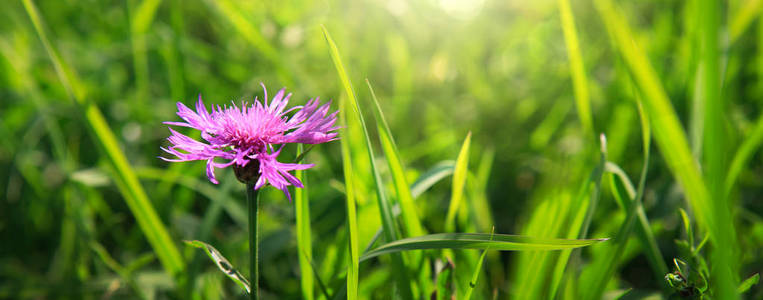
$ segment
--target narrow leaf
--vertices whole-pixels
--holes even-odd
[[[696,220],[701,227],[709,232],[711,240],[717,245],[724,245],[712,256],[713,276],[711,282],[717,290],[717,296],[726,299],[735,299],[734,290],[737,286],[734,282],[737,266],[734,262],[738,246],[734,240],[735,230],[724,198],[715,186],[723,182],[719,160],[723,152],[717,142],[723,136],[720,122],[716,118],[708,121],[714,127],[704,130],[713,136],[704,138],[712,153],[706,154],[712,164],[705,169],[713,175],[712,182],[714,186],[712,198],[698,166],[690,150],[685,132],[658,76],[645,53],[638,48],[625,16],[615,6],[611,0],[597,0],[593,2],[607,28],[644,98],[644,107],[651,122],[654,136],[666,163],[687,195],[687,199],[696,213]],[[704,66],[705,78],[709,78],[712,82],[703,84],[713,86],[706,88],[714,94],[706,96],[712,100],[707,102],[715,108],[705,107],[706,112],[721,113],[717,110],[721,106],[717,86],[721,80],[717,66],[717,28],[711,28],[714,32],[705,32],[705,49],[712,52],[703,53],[703,59],[711,63],[713,71]],[[702,14],[712,14],[712,20],[703,20],[717,25],[718,3],[711,1],[700,1]]]
[[[50,42],[43,26],[43,21],[35,5],[32,0],[24,0],[23,4],[42,43],[53,65],[57,75],[72,101],[80,106],[93,137],[105,155],[114,171],[115,182],[125,201],[143,233],[154,250],[167,273],[173,276],[181,276],[185,268],[180,253],[154,208],[125,155],[120,148],[117,139],[100,110],[96,105],[86,99],[84,89],[75,72],[66,65]]]
[[[737,289],[737,293],[740,294],[744,293],[750,289],[754,285],[758,284],[760,277],[760,275],[761,274],[757,273],[742,282]]]
[[[386,241],[393,241],[397,239],[397,231],[392,215],[391,207],[386,197],[385,188],[375,163],[375,159],[368,132],[359,104],[356,98],[351,84],[340,57],[338,49],[336,45],[325,27],[322,27],[324,35],[330,47],[330,53],[343,87],[348,96],[349,101],[348,105],[352,107],[350,111],[345,111],[345,113],[351,113],[350,117],[353,117],[360,121],[366,144],[367,155],[370,162],[376,188],[375,189],[385,237]],[[400,272],[401,276],[397,276],[398,286],[403,297],[408,298],[413,298],[410,288],[410,281],[406,279],[405,272]],[[393,257],[394,262],[393,267],[398,268],[406,266],[401,256],[397,255]]]
[[[309,263],[312,259],[312,244],[310,220],[310,214],[308,196],[308,184],[305,170],[296,170],[295,175],[303,184],[303,188],[299,188],[295,189],[295,194],[294,201],[295,209],[297,248],[300,254],[299,259],[300,275],[300,279],[303,299],[310,300],[314,299],[313,287],[314,279],[314,274]],[[298,144],[298,159],[302,159],[307,152],[303,150],[302,144]]]
[[[471,132],[469,132],[463,143],[456,161],[453,178],[451,199],[445,222],[446,231],[453,231],[455,228],[455,217],[463,197],[464,188],[467,176],[470,144],[471,138]]]
[[[212,246],[206,243],[196,240],[190,241],[184,241],[187,245],[202,249],[203,249],[208,256],[217,266],[223,273],[239,285],[243,289],[248,293],[250,292],[250,285],[248,280],[236,269],[230,263],[219,251]]]
[[[489,250],[489,247],[483,250],[478,261],[470,282],[465,295],[464,299],[469,300],[473,292],[477,285],[477,281],[481,272],[484,260],[488,250]],[[491,233],[491,242],[492,240],[492,236],[494,233],[494,227]]]
[[[455,165],[453,161],[444,161],[437,164],[420,176],[411,186],[411,193],[413,198],[417,198],[433,185],[438,182],[445,177],[452,175],[454,171]]]
[[[607,240],[609,239],[565,239],[539,238],[515,235],[497,234],[469,233],[440,233],[398,240],[381,246],[363,255],[360,260],[365,261],[380,255],[412,250],[439,249],[490,249],[502,251],[522,251],[555,250],[569,249],[583,247]]]
[[[573,83],[574,92],[578,115],[584,130],[586,134],[593,136],[593,124],[586,73],[577,36],[575,24],[574,15],[570,6],[569,0],[559,0],[558,2],[563,32],[566,44],[571,75]]]
[[[384,154],[387,159],[388,164],[393,180],[400,207],[400,211],[403,216],[403,221],[404,227],[408,236],[419,236],[425,234],[419,219],[410,189],[405,177],[405,170],[396,145],[388,125],[382,111],[374,91],[369,81],[366,78],[366,82],[370,91],[374,104],[374,109],[379,137]]]

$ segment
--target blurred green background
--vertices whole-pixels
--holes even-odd
[[[261,82],[272,92],[286,86],[295,106],[315,97],[336,102],[345,97],[320,26],[324,24],[336,42],[367,119],[374,116],[365,78],[372,83],[412,183],[434,166],[452,165],[468,132],[472,134],[465,212],[459,215],[457,231],[520,234],[567,237],[562,216],[572,215],[581,208],[554,204],[569,202],[600,161],[598,133],[607,135],[607,160],[619,164],[636,184],[644,162],[637,99],[650,96],[632,76],[635,69],[619,51],[605,18],[607,11],[591,1],[394,0],[388,1],[239,1],[225,0],[35,1],[41,27],[34,28],[28,3],[12,0],[0,4],[0,299],[211,299],[245,297],[199,250],[183,245],[181,241],[199,239],[214,245],[237,267],[248,271],[246,213],[243,188],[228,169],[217,170],[220,186],[207,182],[203,163],[167,163],[157,158],[169,133],[162,121],[177,121],[175,102],[191,105],[200,93],[209,106],[262,97]],[[727,201],[736,235],[733,258],[738,282],[763,269],[763,155],[757,152],[763,132],[760,119],[763,106],[763,26],[760,0],[736,0],[718,4],[717,17],[721,109],[716,112],[723,143],[703,146],[704,110],[697,110],[703,95],[701,38],[706,20],[699,1],[653,0],[645,1],[615,1],[632,31],[634,45],[647,56],[689,139],[693,155],[702,161],[703,150],[715,149],[725,171],[742,150],[744,159]],[[307,172],[314,266],[330,295],[341,290],[346,270],[347,236],[341,151],[338,142],[317,146],[305,159],[317,166]],[[297,299],[302,297],[293,205],[279,191],[267,187],[263,193],[261,285],[265,299]],[[654,239],[670,272],[674,271],[673,258],[682,257],[675,239],[687,239],[678,207],[690,212],[697,245],[707,231],[694,223],[694,210],[665,160],[664,150],[653,145],[642,202]],[[117,143],[115,149],[126,157],[180,254],[185,276],[169,276],[125,200],[130,190],[104,143],[92,109],[100,110]],[[491,251],[475,299],[546,298],[553,264],[533,265],[539,258]],[[617,260],[614,276],[606,281],[607,298],[632,288],[631,296],[667,297],[667,285],[634,234]],[[367,160],[360,159],[353,167],[367,179],[357,196],[361,251],[381,226]],[[427,232],[443,232],[451,191],[446,178],[417,198],[417,212]],[[626,215],[614,199],[606,176],[589,231],[589,237],[615,237]],[[364,299],[394,298],[389,261],[362,263],[359,295]],[[585,286],[586,270],[610,245],[597,245],[584,249],[564,278],[580,277],[579,285],[563,280],[561,298],[576,299],[574,290]],[[563,3],[570,4],[579,47],[577,59],[563,30]],[[763,288],[756,285],[742,297],[761,299]],[[579,87],[573,84],[575,64],[581,62]],[[297,148],[285,148],[282,161],[293,158]],[[52,53],[41,42],[39,29],[47,35]],[[590,127],[578,103],[590,108]],[[316,299],[322,297],[321,288],[313,286]],[[462,251],[473,260],[479,251]]]

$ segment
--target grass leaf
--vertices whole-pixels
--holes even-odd
[[[578,248],[609,240],[607,239],[565,239],[539,238],[515,235],[497,234],[471,233],[440,233],[404,239],[385,244],[365,254],[361,257],[361,261],[365,261],[380,255],[403,251],[435,249],[485,249],[489,248],[493,250],[506,251],[524,251],[547,250],[557,250]]]
[[[743,281],[736,290],[738,294],[742,294],[749,290],[751,287],[758,284],[760,277],[760,275],[761,274],[757,273]]]
[[[330,47],[330,53],[343,86],[350,102],[351,110],[344,112],[360,121],[363,131],[368,158],[370,162],[374,180],[378,206],[384,230],[384,236],[387,241],[393,241],[397,240],[397,230],[392,215],[392,210],[385,193],[385,188],[375,162],[375,157],[363,115],[342,62],[336,45],[325,27],[322,27],[326,39]],[[396,276],[402,296],[407,299],[412,299],[413,297],[410,287],[411,282],[407,278],[406,272],[399,272],[399,276]],[[393,266],[398,268],[406,266],[401,256],[394,254],[393,259],[395,262]]]
[[[731,162],[724,184],[724,189],[725,197],[728,197],[736,182],[736,181],[741,173],[745,168],[755,152],[759,150],[761,145],[763,142],[763,114],[759,116],[751,133],[747,136],[739,147]]]
[[[166,271],[174,277],[183,276],[182,272],[185,268],[181,255],[163,223],[157,214],[125,155],[120,148],[117,138],[108,125],[106,119],[95,104],[86,100],[84,90],[75,73],[60,58],[48,38],[43,27],[43,22],[32,0],[24,0],[23,4],[54,67],[57,75],[73,102],[79,105],[96,142],[103,151],[114,171],[116,182],[128,206],[146,238],[156,252],[159,259]]]
[[[464,192],[464,188],[467,177],[469,157],[469,151],[471,139],[471,132],[469,132],[466,137],[463,143],[455,164],[452,185],[451,199],[445,221],[446,231],[453,231],[455,228],[455,217],[460,205]]]
[[[312,240],[309,203],[308,198],[308,184],[305,170],[296,170],[295,175],[303,184],[303,188],[296,188],[294,200],[295,211],[297,247],[299,254],[300,279],[303,299],[310,300],[314,299],[313,287],[314,279],[314,273],[310,264],[312,260]],[[302,159],[304,153],[302,144],[298,144],[298,158]]]
[[[350,147],[350,143],[347,139],[349,131],[347,128],[347,120],[348,108],[347,101],[341,100],[339,106],[339,115],[341,127],[339,135],[346,138],[340,139],[345,187],[346,203],[349,252],[346,281],[346,287],[347,299],[351,300],[358,299],[359,261],[357,212],[356,205],[356,200],[353,175],[352,156]],[[323,30],[331,51],[331,56],[334,62],[348,98],[354,99],[354,94],[350,86],[339,57],[338,50],[324,26]]]
[[[382,111],[374,91],[369,81],[366,78],[366,82],[370,91],[374,104],[374,109],[379,137],[385,157],[387,158],[388,165],[392,176],[400,207],[400,212],[402,213],[405,232],[410,236],[419,236],[425,234],[419,219],[413,199],[410,188],[405,178],[405,170],[396,145],[388,125]]]
[[[464,300],[469,300],[475,288],[476,288],[478,279],[482,269],[483,263],[489,247],[483,250],[478,261],[470,282],[465,295]],[[491,233],[491,242],[492,240],[492,236],[494,233],[494,227]]]
[[[594,132],[587,78],[576,30],[574,15],[570,6],[569,0],[558,0],[558,5],[561,19],[562,27],[567,49],[568,58],[570,65],[570,71],[573,83],[574,92],[578,115],[584,130],[587,135],[593,136]]]
[[[717,297],[728,299],[735,299],[734,291],[736,287],[735,280],[737,271],[734,257],[737,246],[734,240],[734,230],[724,198],[716,196],[714,201],[689,148],[687,138],[679,119],[654,69],[646,56],[635,43],[630,28],[626,22],[627,18],[618,10],[610,0],[595,0],[595,5],[636,83],[644,98],[644,106],[651,123],[654,135],[666,163],[682,187],[697,216],[698,223],[710,233],[711,239],[716,245],[723,245],[712,260],[713,278],[711,282],[718,291]],[[714,144],[721,137],[719,121],[713,115],[707,124],[714,127],[704,130],[712,136],[705,136],[705,155],[713,165],[707,168],[708,173],[713,175],[713,183],[723,178],[719,166],[720,145]],[[717,61],[711,57],[706,59],[714,69],[704,66],[705,77],[712,81],[709,85],[718,86],[720,78],[716,67]],[[715,94],[704,96],[708,99],[705,107],[706,115],[714,113],[720,108],[717,102],[717,89],[703,91]],[[721,9],[712,7],[714,2],[706,2],[701,12],[714,14]],[[716,39],[705,37],[705,42],[716,43]],[[716,25],[717,19],[703,20]],[[708,49],[715,49],[716,46],[704,46]],[[709,155],[706,150],[712,150]]]
[[[206,243],[196,240],[184,241],[187,245],[202,249],[203,249],[208,256],[224,274],[235,282],[244,290],[248,293],[250,292],[250,283],[216,248]]]

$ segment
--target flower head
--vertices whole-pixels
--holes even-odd
[[[240,181],[256,181],[254,188],[258,189],[269,184],[281,190],[290,198],[287,186],[303,187],[302,183],[288,172],[294,170],[305,170],[314,164],[281,163],[276,159],[284,144],[291,143],[319,144],[337,139],[335,122],[337,112],[329,113],[330,102],[321,106],[318,98],[310,100],[303,106],[296,106],[286,110],[291,93],[285,95],[285,89],[281,89],[268,104],[267,90],[263,84],[264,96],[264,104],[255,98],[251,106],[245,102],[239,107],[235,105],[212,108],[211,113],[207,111],[200,94],[194,111],[178,101],[178,115],[186,122],[165,122],[163,124],[193,128],[201,131],[202,141],[197,141],[170,128],[171,135],[168,139],[172,146],[161,149],[177,158],[161,158],[166,161],[174,162],[200,160],[207,160],[207,175],[210,181],[217,184],[214,172],[214,168],[224,168],[232,165]]]

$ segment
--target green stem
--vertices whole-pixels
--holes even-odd
[[[246,184],[246,191],[249,214],[249,239],[250,261],[250,299],[255,300],[259,299],[258,294],[259,287],[258,282],[259,277],[258,266],[258,237],[259,233],[258,214],[259,207],[258,194],[258,190],[254,190],[254,182],[250,182]]]

